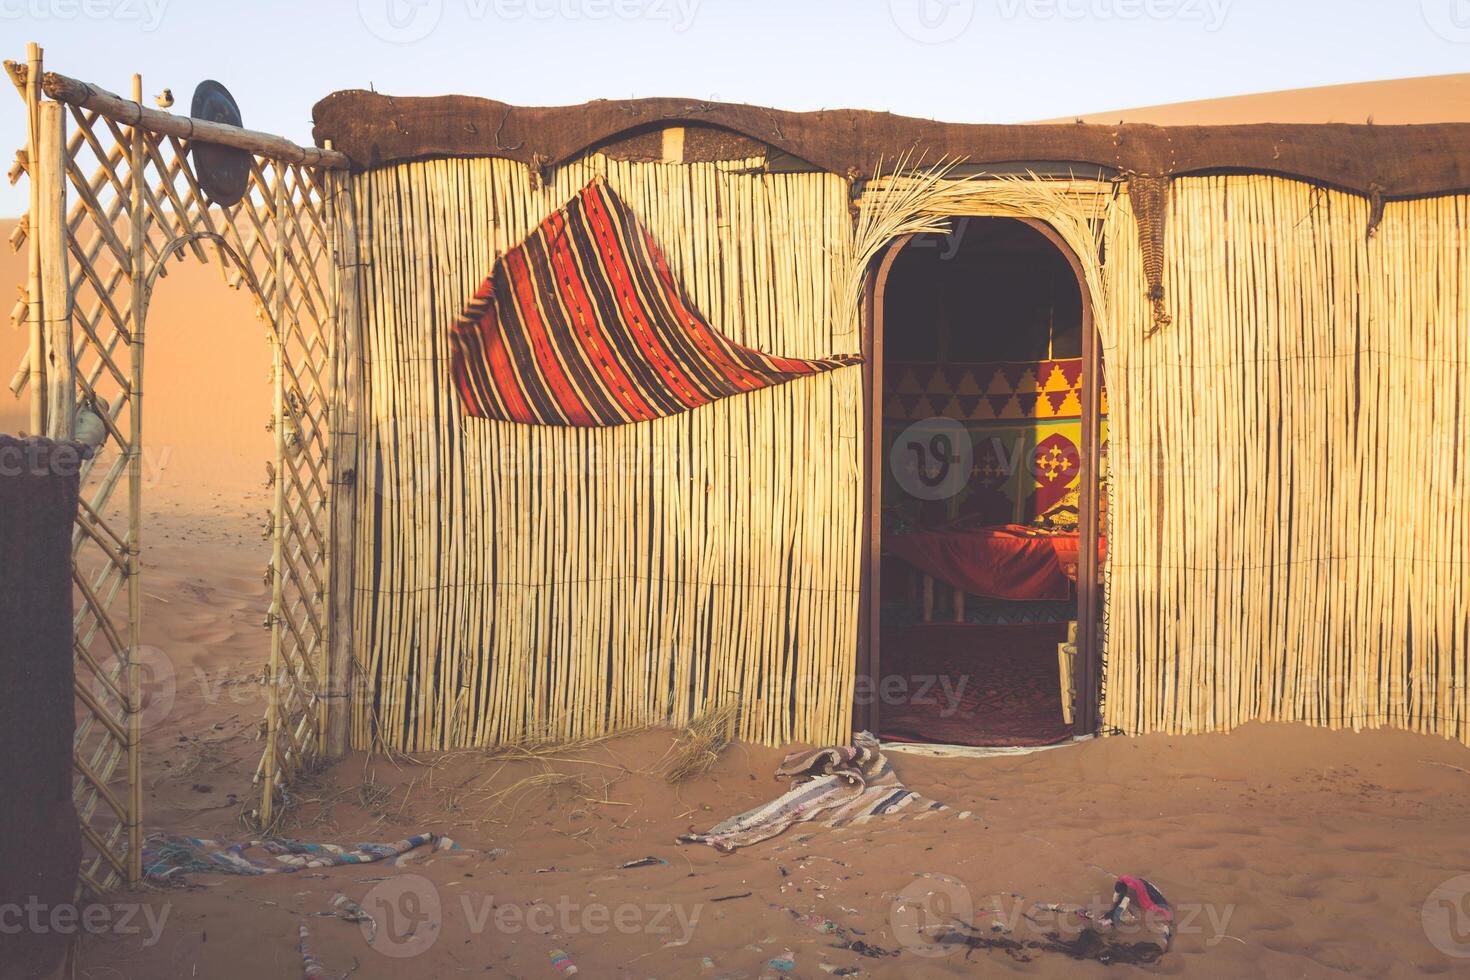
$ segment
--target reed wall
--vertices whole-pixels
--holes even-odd
[[[557,169],[547,186],[535,189],[527,167],[498,159],[430,161],[375,170],[357,177],[367,395],[359,454],[354,745],[381,743],[406,750],[482,745],[529,737],[574,738],[653,723],[685,721],[701,708],[734,699],[746,704],[738,735],[763,742],[826,741],[845,735],[850,724],[860,562],[862,370],[853,367],[732,398],[665,420],[608,429],[556,429],[465,418],[450,385],[447,327],[502,252],[600,172],[647,224],[698,308],[727,336],[767,351],[801,357],[858,351],[857,323],[832,328],[833,268],[852,229],[845,180],[825,174],[751,175],[736,163],[675,165],[621,162],[595,156]]]
[[[1134,227],[1125,196],[1110,210],[1106,235],[1111,316],[1103,347],[1110,401],[1112,491],[1106,723],[1127,732],[1215,732],[1252,720],[1303,721],[1335,728],[1398,726],[1470,741],[1470,423],[1470,196],[1451,196],[1387,204],[1379,228],[1368,238],[1370,203],[1358,197],[1269,176],[1229,176],[1174,180],[1167,237],[1166,302],[1174,321],[1154,334]]]
[[[376,170],[355,178],[363,261],[365,407],[358,498],[355,744],[429,750],[544,736],[570,738],[687,718],[727,699],[745,703],[739,736],[768,743],[843,738],[851,725],[861,555],[862,372],[852,368],[730,399],[666,420],[611,429],[559,430],[464,418],[449,384],[446,327],[496,258],[598,172],[641,214],[699,307],[725,335],[768,351],[807,357],[859,350],[850,256],[865,254],[864,223],[854,233],[845,182],[828,174],[742,175],[739,164],[646,165],[592,157],[535,188],[525,167],[502,160],[432,161]],[[1172,324],[1156,330],[1127,194],[1072,200],[1019,186],[955,187],[902,204],[889,218],[945,213],[1060,214],[1055,223],[1082,259],[1095,298],[1111,407],[1104,725],[1127,733],[1224,731],[1249,720],[1303,721],[1334,727],[1400,726],[1470,741],[1470,369],[1470,197],[1453,196],[1389,204],[1370,239],[1368,201],[1283,178],[1236,176],[1176,179],[1171,194],[1164,283]]]

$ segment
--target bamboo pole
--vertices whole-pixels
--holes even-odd
[[[273,428],[275,477],[274,481],[272,551],[270,566],[271,599],[269,608],[270,652],[267,684],[266,745],[263,757],[260,824],[263,828],[272,826],[281,735],[282,660],[285,573],[283,552],[286,527],[286,423],[285,400],[286,247],[285,230],[281,222],[285,207],[286,194],[284,166],[278,161],[273,165],[275,216],[273,243],[273,275],[271,280],[269,319],[273,364]]]
[[[40,272],[41,311],[44,318],[43,340],[46,411],[45,434],[52,439],[71,440],[74,434],[76,385],[72,357],[73,348],[66,197],[66,142],[64,106],[48,100],[38,107],[39,125],[38,156],[32,180],[38,206],[33,212],[33,235],[37,249]]]
[[[49,393],[46,381],[46,340],[43,305],[41,236],[33,226],[28,238],[28,277],[29,379],[31,385],[30,414],[30,433],[42,436],[47,430],[46,410]],[[41,218],[44,188],[39,161],[41,152],[40,89],[39,82],[42,72],[42,50],[34,41],[27,45],[28,72],[26,78],[25,98],[27,109],[27,167],[30,171],[28,215],[33,223]],[[23,383],[23,379],[18,376],[17,383]],[[18,395],[20,389],[13,386]]]
[[[357,302],[359,254],[351,182],[345,175],[332,173],[326,176],[329,193],[331,304],[331,364],[334,375],[330,421],[330,522],[328,620],[329,626],[323,675],[326,680],[321,726],[321,750],[327,758],[338,758],[348,750],[351,700],[356,685],[353,675],[354,534],[356,515],[357,436],[360,406],[360,368],[359,314]]]
[[[141,877],[142,844],[141,703],[141,668],[137,655],[142,646],[142,593],[141,562],[144,353],[147,302],[144,265],[146,221],[144,198],[146,187],[145,166],[147,134],[135,126],[130,131],[130,176],[131,196],[128,209],[130,233],[130,295],[131,329],[129,341],[131,356],[131,376],[128,394],[130,425],[128,452],[129,521],[128,578],[129,644],[128,656],[127,747],[129,799],[128,828],[128,885],[134,885]],[[135,98],[141,99],[142,76],[135,74],[131,82]]]
[[[46,94],[53,99],[90,110],[110,119],[162,135],[238,148],[269,159],[333,169],[346,169],[350,164],[348,158],[339,152],[315,147],[304,147],[278,136],[196,118],[176,115],[143,106],[139,99],[126,100],[97,86],[52,72],[45,74],[42,86]],[[30,78],[43,78],[37,67],[31,69]]]

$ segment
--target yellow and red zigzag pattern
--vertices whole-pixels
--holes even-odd
[[[1078,418],[1081,414],[1081,358],[1025,362],[939,363],[895,363],[889,366],[889,375],[897,378],[885,394],[884,418],[895,421],[915,421],[936,416],[964,421],[1013,421]],[[1100,393],[1100,414],[1107,415],[1106,390]]]

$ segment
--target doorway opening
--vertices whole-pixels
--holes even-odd
[[[1076,258],[1048,225],[1018,218],[955,217],[944,235],[916,236],[894,243],[880,262],[870,295],[870,477],[866,675],[875,681],[857,714],[885,740],[977,746],[1032,746],[1059,743],[1096,727],[1097,583],[1106,407],[1087,290]]]

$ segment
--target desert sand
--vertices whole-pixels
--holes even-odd
[[[732,745],[711,774],[671,788],[656,770],[673,739],[661,731],[620,738],[555,758],[518,762],[470,752],[420,760],[350,757],[302,788],[286,831],[311,841],[391,840],[430,829],[449,833],[464,849],[416,861],[253,878],[194,875],[191,888],[143,893],[159,933],[89,939],[80,946],[78,977],[299,976],[298,921],[307,921],[314,953],[334,976],[356,966],[358,977],[555,976],[549,951],[564,949],[587,977],[754,977],[776,974],[771,959],[791,958],[795,977],[825,977],[824,964],[876,977],[995,975],[1102,976],[1120,970],[1205,978],[1462,975],[1466,965],[1430,944],[1420,913],[1435,886],[1464,872],[1464,828],[1470,816],[1470,753],[1455,744],[1397,732],[1350,734],[1283,726],[1251,726],[1234,734],[1187,738],[1114,738],[1023,757],[979,761],[893,756],[909,786],[975,815],[967,821],[944,815],[836,830],[805,827],[729,855],[673,838],[776,795],[770,775],[781,750]],[[1054,952],[931,944],[917,926],[953,915],[991,937],[1077,930],[1078,921],[1035,911],[1035,903],[1099,905],[1117,873],[1149,877],[1179,911],[1180,931],[1168,954],[1147,966],[1107,966]],[[247,780],[249,713],[229,704],[158,727],[150,740],[149,823],[206,835],[240,833],[224,790]],[[381,920],[372,945],[359,926],[322,915],[340,890]],[[871,958],[834,946],[844,935],[898,954]],[[797,920],[792,912],[836,922],[842,937]],[[624,870],[618,866],[647,856],[663,862]]]
[[[1089,123],[1109,124],[1119,121],[1163,125],[1215,125],[1265,123],[1371,123],[1393,125],[1470,121],[1470,73],[1327,86],[1091,113],[1054,121],[1069,122],[1077,118]]]
[[[155,288],[147,322],[145,373],[145,462],[149,487],[160,491],[160,499],[186,504],[210,503],[214,494],[245,494],[263,483],[273,444],[266,426],[271,414],[271,355],[264,323],[256,318],[254,304],[248,293],[228,288],[217,265],[203,265],[191,257],[172,263]],[[14,330],[7,317],[18,287],[26,282],[26,254],[12,252],[7,244],[16,220],[0,218],[0,282],[5,290],[7,320],[0,324],[0,431],[18,433],[28,429],[28,403],[13,398],[8,386],[28,346],[24,330]]]
[[[899,776],[913,789],[951,805],[952,812],[836,830],[805,826],[731,855],[673,840],[780,793],[770,774],[788,747],[728,746],[711,772],[674,787],[661,772],[675,735],[653,730],[528,760],[471,751],[416,759],[355,753],[299,785],[281,831],[312,842],[391,841],[423,830],[449,834],[463,849],[405,861],[254,878],[193,874],[187,887],[114,895],[109,903],[141,903],[132,934],[90,935],[77,944],[74,976],[100,979],[300,977],[299,922],[308,924],[312,950],[332,977],[561,977],[550,952],[564,949],[583,976],[657,977],[868,976],[1101,976],[1133,971],[1199,977],[1283,977],[1467,975],[1470,949],[1470,897],[1441,906],[1435,888],[1470,871],[1464,844],[1470,817],[1470,749],[1402,732],[1351,733],[1255,724],[1228,735],[1104,739],[1029,755],[975,760],[892,754]],[[147,381],[148,517],[145,532],[145,639],[165,666],[152,686],[145,742],[145,818],[148,829],[240,840],[264,703],[259,677],[267,657],[263,464],[269,453],[269,350],[247,297],[224,288],[217,269],[180,263],[158,289],[151,318]],[[1470,76],[1453,76],[1092,115],[1162,122],[1359,121],[1370,114],[1380,123],[1466,118]],[[1149,877],[1179,909],[1179,931],[1168,952],[1150,965],[1107,965],[1043,947],[1047,931],[1073,938],[1081,920],[1035,903],[1099,907],[1119,873]],[[338,890],[378,914],[378,936],[327,914]],[[7,382],[25,344],[0,324],[0,367]],[[0,431],[24,430],[25,410],[0,391]],[[23,256],[0,253],[0,281],[22,281]],[[898,955],[868,956],[835,945],[845,937]],[[967,946],[953,930],[961,920],[982,940]]]

